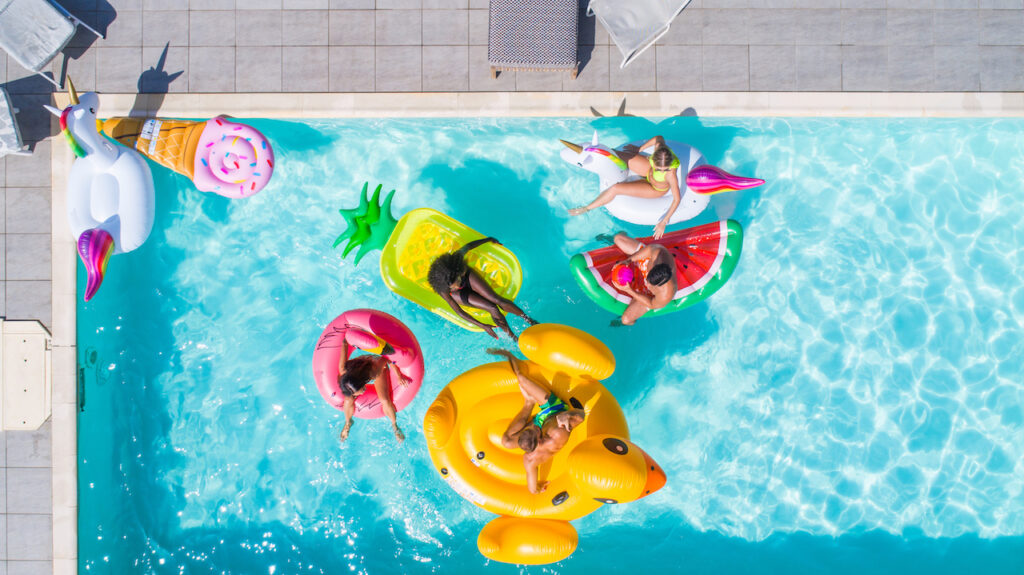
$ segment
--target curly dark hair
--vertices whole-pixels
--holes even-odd
[[[339,376],[339,384],[342,394],[347,397],[352,397],[361,390],[365,388],[375,374],[376,363],[373,357],[369,356],[359,356],[361,357],[352,358],[347,361],[345,367],[345,373]]]
[[[672,275],[672,268],[668,265],[663,263],[654,266],[651,268],[646,277],[647,281],[652,285],[657,286],[663,285],[671,279]]]
[[[462,279],[469,270],[463,251],[459,251],[440,255],[431,263],[428,273],[428,282],[434,291],[441,295],[449,293],[452,284]]]

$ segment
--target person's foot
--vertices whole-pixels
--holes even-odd
[[[538,324],[538,322],[531,317],[527,315],[523,315],[524,319],[532,326]]]
[[[622,327],[626,325],[622,322],[620,318],[616,318],[610,322],[610,327],[616,328],[617,327]]]
[[[348,437],[349,435],[351,425],[345,425],[342,430],[340,434],[340,440],[344,442]]]
[[[581,206],[579,207],[573,208],[568,211],[569,216],[577,216],[581,215],[585,213],[590,209],[585,206]]]
[[[404,441],[405,437],[404,433],[396,426],[395,428],[394,426],[394,432],[396,440],[400,443]]]

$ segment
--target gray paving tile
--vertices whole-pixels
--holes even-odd
[[[500,72],[496,78],[491,79],[490,68],[487,58],[487,46],[470,46],[469,54],[470,60],[470,91],[514,91],[516,83],[516,72],[512,71]]]
[[[469,10],[468,39],[469,45],[488,45],[489,10]]]
[[[332,46],[329,50],[329,89],[333,92],[374,92],[375,66],[375,48],[371,46],[342,46],[338,47]]]
[[[888,50],[888,84],[887,89],[891,91],[932,91],[934,86],[935,67],[933,46],[904,46]]]
[[[376,46],[422,45],[422,12],[418,10],[376,10],[375,15],[375,38]]]
[[[329,0],[283,0],[283,9],[288,10],[324,10],[328,9],[330,4]]]
[[[51,464],[50,450],[51,446],[51,423],[48,419],[38,430],[30,431],[5,431],[4,436],[6,443],[6,465],[10,467],[44,467],[49,468]],[[45,284],[49,295],[49,282],[24,282],[38,285]]]
[[[1024,0],[979,0],[978,4],[978,8],[983,9],[1024,9]]]
[[[841,0],[841,8],[846,9],[884,9],[888,6],[886,0]]]
[[[557,92],[562,90],[562,73],[558,71],[517,71],[516,78],[516,91],[525,92]]]
[[[51,283],[47,281],[18,281],[6,280],[5,285],[6,292],[5,305],[5,312],[8,319],[33,319],[38,320],[48,327],[51,325]]]
[[[236,4],[236,10],[240,11],[255,10],[281,10],[283,5],[283,0],[247,0]]]
[[[698,45],[702,44],[704,21],[704,13],[702,9],[688,6],[671,24],[668,32],[658,41],[658,45]]]
[[[459,46],[423,46],[422,51],[422,91],[467,91],[469,87],[469,47],[465,45]]]
[[[143,47],[143,65],[144,69],[141,75],[138,90],[143,93],[187,93],[189,89],[187,68],[188,68],[189,49],[185,47],[168,47],[165,55],[163,47]],[[161,67],[161,57],[163,62]]]
[[[329,34],[330,46],[373,46],[375,42],[375,13],[371,10],[344,10],[342,11],[331,11],[329,18],[330,25]]]
[[[563,89],[570,91],[608,91],[610,84],[610,47],[606,45],[597,45],[595,46],[579,46],[578,51],[580,62],[577,76],[574,80],[569,73],[563,73]],[[615,50],[617,56],[619,51]]]
[[[122,92],[131,93],[137,90],[139,78],[142,72],[142,46],[124,47],[110,47],[102,46],[96,49],[96,89],[101,92]]]
[[[255,46],[236,50],[236,66],[239,71],[253,70],[255,73],[236,73],[235,88],[237,92],[278,92],[283,91],[282,75],[282,46]]]
[[[797,90],[804,91],[840,91],[842,87],[842,57],[841,46],[796,46],[796,74]]]
[[[424,46],[431,45],[469,45],[469,10],[427,10],[422,13],[422,42]]]
[[[324,46],[328,45],[329,25],[329,13],[325,10],[294,10],[283,12],[282,44],[286,46]]]
[[[6,565],[7,569],[6,575],[48,575],[53,573],[53,568],[52,561],[8,561]]]
[[[747,42],[752,45],[793,45],[796,40],[798,15],[800,11],[780,9],[781,10],[751,10],[748,14],[749,20],[752,24],[749,28],[748,33],[745,37]]]
[[[77,89],[81,92],[96,90],[96,57],[97,51],[92,49],[78,55],[77,58],[68,58],[66,61],[66,74],[71,77]],[[64,58],[55,58],[51,65],[51,70],[55,78],[59,77],[65,64]]]
[[[357,10],[371,10],[375,8],[376,0],[330,0],[329,7],[330,9]]]
[[[0,236],[1,238],[5,232],[6,220],[5,210],[6,212],[6,187],[0,186]],[[4,267],[2,262],[0,262],[0,281],[4,280],[3,269]],[[4,160],[0,159],[0,164],[2,164]],[[0,254],[4,253],[1,249]]]
[[[905,10],[908,9],[930,9],[934,8],[935,0],[888,0],[887,5],[889,9]]]
[[[1024,46],[980,46],[979,50],[980,60],[980,77],[981,91],[1017,91],[1024,90]]]
[[[110,7],[108,9],[116,10],[119,14],[125,11],[138,11],[142,9],[142,0],[103,0],[103,4]],[[96,6],[100,6],[99,1]]]
[[[8,483],[6,469],[0,469],[0,513],[5,514],[7,513],[8,490],[7,485]],[[6,531],[0,531],[0,539],[6,539]],[[6,549],[3,554],[0,554],[0,559],[6,559]],[[34,468],[46,472],[51,470],[45,468]]]
[[[885,45],[887,41],[887,19],[885,10],[842,10],[842,44],[847,45]]]
[[[44,514],[51,514],[52,502],[52,470],[48,468],[31,468],[8,467],[6,471],[7,513]]]
[[[888,67],[887,63],[888,53],[887,47],[881,46],[843,46],[842,51],[842,91],[883,91],[887,89]]]
[[[939,45],[977,45],[979,41],[978,11],[974,10],[939,10],[934,13],[934,44]]]
[[[8,560],[52,560],[52,520],[50,515],[20,514],[7,514],[8,529],[7,533],[8,553]]]
[[[746,45],[748,34],[748,10],[734,10],[704,9],[703,16],[702,38],[707,39],[706,42],[713,42],[720,45]]]
[[[749,58],[747,46],[711,46],[703,45],[702,70],[703,83],[701,88],[706,91],[744,91],[749,90]]]
[[[980,45],[1024,45],[1024,10],[980,10],[979,15]]]
[[[976,91],[980,89],[980,79],[979,70],[980,66],[979,51],[978,46],[935,46],[934,54],[935,62],[935,74],[934,89],[938,91]]]
[[[328,63],[328,48],[324,46],[284,46],[282,50],[282,88],[288,92],[322,92],[327,91],[329,74]]]
[[[796,30],[794,43],[798,45],[820,45],[839,44],[842,36],[842,24],[841,11],[837,9],[830,10],[799,10],[797,13],[795,30]]]
[[[189,9],[195,11],[210,11],[233,10],[235,9],[235,0],[189,0]]]
[[[656,90],[661,91],[700,91],[702,87],[702,48],[698,46],[656,46]]]
[[[796,46],[755,46],[751,45],[749,49],[750,67],[750,89],[756,91],[792,91],[796,89]]]
[[[7,82],[7,58],[6,53],[0,53],[0,82]]]
[[[281,10],[254,10],[252,11],[240,11],[236,13],[235,26],[236,46],[282,46],[283,34],[283,16]]]
[[[226,46],[235,46],[235,21],[236,13],[232,11],[211,11],[200,15],[193,15],[189,20],[189,43],[191,47]]]
[[[469,0],[469,9],[489,9],[489,0]]]
[[[376,9],[381,10],[422,10],[422,0],[376,0]]]
[[[6,219],[4,229],[6,233],[22,233],[37,234],[42,233],[49,234],[51,226],[50,188],[6,188],[6,194],[5,209],[0,210],[0,214]]]
[[[6,563],[7,555],[7,519],[6,514],[0,514],[0,561]]]
[[[7,317],[6,302],[6,281],[0,280],[0,317]],[[0,249],[3,249],[3,240],[0,240]],[[4,533],[1,530],[0,533]]]
[[[188,79],[190,91],[197,93],[209,93],[234,92],[235,68],[235,48],[221,47],[193,47],[189,49]]]
[[[951,10],[974,9],[978,7],[978,0],[936,0],[934,8],[938,10]]]
[[[427,10],[463,9],[469,9],[469,0],[422,0],[422,9]]]
[[[5,255],[6,277],[7,281],[16,280],[43,280],[50,281],[51,275],[50,247],[51,243],[49,233],[6,233]]]
[[[888,44],[892,46],[903,45],[930,45],[934,43],[933,36],[934,10],[888,10],[887,15],[887,30]]]
[[[379,46],[375,47],[375,90],[382,92],[395,92],[418,91],[422,90],[422,56],[420,47],[398,46]]]
[[[11,187],[50,187],[51,139],[37,142],[31,156],[6,156],[6,186]],[[27,110],[23,110],[18,114],[20,123],[24,121],[23,115]],[[25,127],[23,122],[22,127],[23,134],[25,131]]]
[[[168,44],[172,46],[189,46],[189,23],[188,12],[183,10],[175,11],[142,11],[142,46],[163,46]]]
[[[189,0],[143,0],[142,5],[144,11],[185,10],[189,9]],[[258,0],[248,0],[247,4]]]
[[[106,30],[105,38],[101,41],[104,47],[131,47],[141,45],[143,36],[142,27],[143,18],[141,11],[136,10],[130,11],[117,11],[116,15],[111,15],[106,18],[113,20]]]
[[[745,9],[750,7],[750,0],[704,0],[701,7],[708,9]]]
[[[622,55],[616,46],[609,46],[609,88],[613,91],[646,91],[655,90],[657,86],[656,71],[656,50],[649,49],[635,59],[625,68],[621,68]]]

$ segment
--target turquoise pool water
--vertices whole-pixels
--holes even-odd
[[[113,258],[98,297],[78,307],[80,382],[84,403],[79,419],[79,557],[83,573],[355,573],[593,572],[638,568],[691,573],[1019,573],[1024,571],[1024,243],[1024,120],[643,119],[642,118],[252,122],[274,142],[278,170],[267,190],[244,202],[198,193],[185,178],[155,166],[158,217],[145,247]],[[432,469],[421,430],[423,415],[438,391],[456,374],[488,360],[489,337],[465,332],[386,290],[372,254],[356,267],[329,246],[344,227],[337,208],[353,206],[364,181],[396,189],[395,215],[423,206],[437,208],[510,246],[524,265],[525,283],[517,302],[540,321],[568,323],[600,337],[616,354],[619,367],[607,384],[625,408],[633,439],[663,466],[670,480],[663,490],[639,502],[607,507],[574,523],[581,536],[577,552],[561,564],[527,569],[487,562],[475,549],[478,530],[492,517],[449,490]],[[589,141],[595,129],[612,145],[657,134],[690,143],[727,171],[769,180],[763,188],[717,196],[695,224],[731,216],[746,228],[742,258],[730,282],[709,300],[681,312],[620,329],[580,292],[568,273],[567,258],[610,229],[645,235],[650,229],[617,222],[601,211],[569,220],[565,211],[595,194],[596,177],[560,160],[558,138]],[[344,416],[321,401],[311,377],[310,358],[319,331],[340,312],[356,307],[376,307],[400,317],[418,335],[427,359],[427,377],[418,399],[398,417],[408,439],[397,448],[385,421],[357,421],[348,445],[337,443]]]

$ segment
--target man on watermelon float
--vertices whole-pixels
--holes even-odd
[[[618,289],[633,299],[621,317],[621,324],[632,325],[647,311],[663,308],[672,300],[678,288],[678,283],[676,278],[674,257],[667,248],[659,244],[646,245],[634,238],[629,237],[623,232],[619,232],[612,238],[615,246],[625,254],[632,254],[617,265],[612,274],[612,280]],[[643,275],[643,284],[651,295],[641,294],[631,286],[634,266]]]

